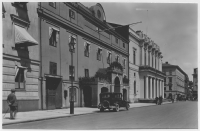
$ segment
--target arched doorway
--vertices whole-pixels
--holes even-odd
[[[114,92],[119,93],[120,93],[120,82],[119,77],[116,77],[114,81]]]
[[[127,90],[125,89],[123,89],[123,100],[127,100]]]
[[[92,103],[92,88],[90,86],[86,86],[83,88],[84,100],[85,107],[91,107]]]
[[[101,93],[105,93],[108,92],[108,88],[104,87],[101,88]]]

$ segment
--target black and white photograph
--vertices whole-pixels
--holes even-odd
[[[175,129],[198,129],[199,125],[198,116],[198,25],[198,9],[199,3],[196,1],[179,1],[173,1],[73,1],[23,1],[19,2],[9,1],[2,1],[2,36],[2,107],[2,129],[51,130],[106,130]]]

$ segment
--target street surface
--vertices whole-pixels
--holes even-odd
[[[107,111],[103,112],[97,112],[93,114],[89,114],[69,117],[32,122],[3,126],[3,129],[60,129],[65,129],[69,130],[76,129],[82,130],[87,129],[178,129],[198,129],[198,101],[182,101],[170,104],[161,105],[144,107],[132,108],[127,111],[121,107],[119,112],[111,112]]]

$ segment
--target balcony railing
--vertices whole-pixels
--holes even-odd
[[[139,71],[151,71],[155,73],[160,74],[165,76],[165,73],[158,70],[152,67],[148,66],[140,66],[139,69]]]

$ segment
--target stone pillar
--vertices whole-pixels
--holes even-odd
[[[164,81],[162,81],[162,95],[164,99]]]
[[[154,58],[153,60],[154,56],[153,52],[152,51],[151,63],[151,67],[154,67]]]
[[[160,94],[162,97],[162,83],[161,79],[159,84],[160,88]]]
[[[159,97],[159,80],[157,78],[157,97]]]
[[[140,65],[143,65],[143,52],[142,49],[143,51],[143,46],[140,46]]]
[[[153,98],[152,95],[152,77],[150,77],[150,86],[149,84],[150,88],[150,97],[148,98]]]
[[[148,76],[146,76],[146,85],[145,89],[146,87],[146,92],[145,93],[146,97],[144,97],[148,99],[149,98],[148,93],[149,92],[148,89]]]
[[[156,89],[157,91],[156,86],[156,79],[154,77],[153,81],[155,82],[153,82],[154,94],[154,98],[157,96]]]
[[[149,56],[150,58],[149,61],[150,59],[149,63],[150,68],[152,64],[152,58],[151,51],[149,51]]]

